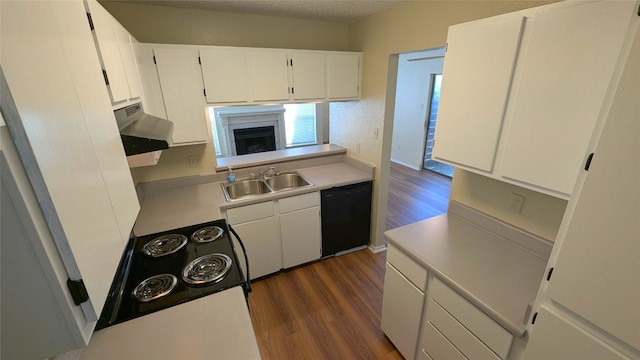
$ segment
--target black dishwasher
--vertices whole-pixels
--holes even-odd
[[[321,191],[321,202],[322,256],[327,256],[356,247],[368,244],[370,237],[372,189],[372,181],[333,188]]]

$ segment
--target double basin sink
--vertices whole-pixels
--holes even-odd
[[[226,199],[229,201],[248,198],[265,194],[270,194],[276,192],[304,187],[313,186],[311,182],[296,172],[288,172],[266,177],[263,179],[250,179],[238,180],[232,183],[222,183],[223,191]]]

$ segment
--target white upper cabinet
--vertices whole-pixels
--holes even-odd
[[[462,164],[478,170],[490,172],[493,168],[501,128],[516,57],[519,47],[524,18],[520,16],[489,22],[476,22],[451,26],[448,33],[441,94],[433,155],[437,160],[444,160],[456,165]]]
[[[289,100],[289,96],[290,90],[289,85],[287,64],[288,62],[286,51],[281,49],[248,49],[249,63],[251,78],[252,98],[254,102],[273,101],[284,101]]]
[[[197,46],[200,55],[201,69],[206,95],[206,102],[210,104],[236,105],[320,101],[336,100],[340,101],[360,99],[361,65],[362,53],[306,50],[205,46]]]
[[[249,102],[250,98],[250,81],[247,55],[245,49],[237,48],[208,47],[199,49],[202,70],[202,74],[206,91],[206,99],[207,103],[238,103]]]
[[[637,3],[632,1],[598,1],[594,2],[564,2],[450,27],[434,148],[436,159],[464,169],[560,198],[569,199],[579,172],[594,144],[609,106],[613,90],[619,80],[620,59],[628,42],[631,19],[637,14]]]
[[[153,48],[159,80],[168,120],[174,123],[173,146],[204,143],[209,139],[205,112],[204,87],[198,57],[198,49],[191,47],[169,46],[157,46]]]
[[[131,47],[131,41],[128,33],[117,20],[115,20],[96,0],[85,0],[91,15],[91,19],[97,42],[96,45],[100,57],[101,63],[111,99],[112,104],[116,107],[125,106],[128,99],[135,99],[141,97],[140,85],[140,81],[135,61],[135,57]]]
[[[144,112],[161,118],[166,119],[167,117],[166,113],[156,65],[154,59],[153,48],[152,44],[141,44],[134,40],[134,50],[139,71],[142,89],[144,95],[142,102]]]
[[[114,25],[118,41],[118,45],[123,63],[129,91],[129,97],[132,99],[140,98],[142,94],[139,72],[134,51],[133,50],[133,44],[135,40],[123,26],[118,22],[114,20]]]
[[[362,69],[361,67],[362,53],[332,52],[326,53],[327,73],[327,96],[329,100],[360,99],[361,77]]]
[[[640,224],[640,162],[638,156],[640,152],[640,107],[640,32],[638,32],[610,112],[596,149],[594,157],[575,204],[570,203],[558,236],[560,248],[547,291],[549,297],[583,318],[635,348],[640,352],[640,308],[640,268],[638,264]]]
[[[325,56],[324,52],[291,52],[289,55],[289,65],[291,68],[291,87],[294,100],[307,100],[324,99],[326,96],[326,75]]]
[[[607,95],[626,34],[630,18],[637,9],[632,1],[594,3],[566,8],[541,14],[535,17],[527,47],[520,63],[520,74],[513,93],[514,98],[511,115],[511,124],[508,132],[502,165],[502,176],[569,195],[572,191],[596,126],[606,103]]]

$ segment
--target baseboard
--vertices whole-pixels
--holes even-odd
[[[397,164],[413,169],[419,171],[423,169],[421,167],[417,167],[414,165],[405,163],[394,159],[391,159],[389,160]]]
[[[387,245],[385,244],[383,245],[375,246],[369,245],[369,247],[368,247],[371,252],[375,254],[376,253],[383,252],[381,251],[386,251],[387,247]]]

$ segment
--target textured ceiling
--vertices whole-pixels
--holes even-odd
[[[187,8],[201,9],[226,12],[235,12],[274,16],[293,17],[326,21],[349,22],[363,18],[386,9],[393,5],[406,0],[292,0],[102,0],[106,1],[121,1],[131,3]]]

